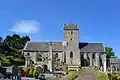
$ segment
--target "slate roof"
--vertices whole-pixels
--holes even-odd
[[[102,43],[79,43],[79,48],[81,52],[97,52],[99,50],[101,52],[105,52],[104,47]],[[39,51],[49,51],[49,42],[27,42],[26,46],[25,46],[24,50],[28,50]],[[60,42],[53,42],[53,51],[62,51],[62,44],[64,43]]]
[[[64,30],[77,30],[78,29],[77,24],[64,24]]]
[[[104,47],[102,43],[79,43],[79,47],[81,52],[105,52],[105,51]]]
[[[27,42],[26,46],[25,46],[24,50],[28,50],[39,51],[49,51],[49,43],[51,42]],[[53,42],[53,51],[62,51],[62,42]]]

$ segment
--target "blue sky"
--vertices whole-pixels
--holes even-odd
[[[26,34],[34,41],[54,40],[61,41],[63,40],[63,32],[62,34],[63,24],[65,23],[69,24],[70,23],[77,23],[79,26],[80,36],[80,41],[83,42],[102,42],[107,46],[114,48],[115,54],[120,57],[120,51],[119,47],[120,43],[120,36],[119,38],[120,30],[119,28],[120,24],[120,0],[1,0],[0,3],[0,28],[1,26],[0,36],[4,37],[8,34],[10,35],[14,33],[17,33],[21,35],[26,35]]]

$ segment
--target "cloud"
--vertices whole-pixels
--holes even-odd
[[[40,29],[40,23],[38,21],[34,20],[22,20],[18,22],[13,25],[11,29],[8,30],[16,33],[23,33],[27,34],[32,33],[37,33]]]

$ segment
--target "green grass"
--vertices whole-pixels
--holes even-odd
[[[74,71],[73,71],[69,73],[70,74],[65,77],[61,78],[48,78],[45,80],[73,80],[79,76],[80,72]]]
[[[46,80],[60,80],[57,78],[46,78]]]
[[[97,80],[107,80],[108,79],[106,74],[98,72],[99,71],[95,71],[94,73]]]
[[[72,73],[68,76],[64,78],[66,79],[63,80],[73,80],[77,78],[80,74],[80,72],[73,71],[74,72],[70,72]]]

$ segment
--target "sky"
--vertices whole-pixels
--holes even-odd
[[[120,56],[120,36],[119,38],[120,30],[119,28],[120,24],[120,0],[0,0],[0,36],[4,38],[5,38],[6,35],[11,35],[15,33],[16,33],[22,36],[24,35],[28,35],[31,39],[31,41],[62,41],[63,39],[63,24],[78,24],[79,28],[79,41],[82,42],[102,42],[106,46],[112,47],[115,53],[119,58]]]

